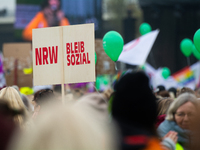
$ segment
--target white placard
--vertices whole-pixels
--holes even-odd
[[[76,25],[57,27],[42,28],[38,29],[33,29],[33,73],[34,85],[42,85],[59,84],[70,83],[91,82],[95,82],[95,69],[94,34],[94,24],[85,24],[83,25]]]

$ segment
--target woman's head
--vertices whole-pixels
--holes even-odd
[[[5,87],[7,88],[3,88],[0,92],[0,98],[5,100],[9,103],[10,107],[14,109],[19,109],[17,110],[21,109],[25,109],[25,105],[24,105],[22,100],[19,94],[16,89],[15,89],[11,87]]]
[[[8,103],[10,107],[11,108],[15,110],[20,110],[26,112],[26,110],[25,105],[24,105],[22,100],[19,94],[16,89],[15,89],[11,87],[5,87],[7,88],[3,88],[0,92],[0,99],[3,99],[8,102]],[[15,121],[19,123],[20,124],[22,124],[23,120],[22,116],[18,115],[17,117],[16,115]]]
[[[189,127],[191,123],[192,118],[195,114],[196,113],[197,99],[194,94],[188,93],[182,93],[177,99],[173,101],[168,110],[166,119],[168,120],[175,121],[179,127],[181,127],[183,129],[189,129]]]

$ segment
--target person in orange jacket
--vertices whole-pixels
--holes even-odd
[[[66,19],[62,10],[60,10],[60,0],[47,0],[45,6],[42,10],[43,11],[38,12],[36,15],[26,27],[23,32],[22,35],[25,40],[32,41],[32,29],[39,28],[50,27],[57,26],[61,26],[70,25],[70,24],[67,18]]]

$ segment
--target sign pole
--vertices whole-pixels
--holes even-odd
[[[61,49],[61,63],[62,61],[61,66],[61,87],[62,99],[62,103],[65,104],[65,93],[64,78],[64,60],[63,55],[64,57],[64,53],[63,50],[64,52],[63,39],[61,38],[62,39],[61,42],[61,47],[60,45]],[[63,36],[63,29],[61,26],[60,30],[60,34],[62,38]]]
[[[62,103],[65,104],[65,90],[64,83],[61,84],[62,92],[61,90],[62,94]]]

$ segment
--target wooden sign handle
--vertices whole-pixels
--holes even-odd
[[[65,87],[63,82],[61,85],[62,100],[62,103],[65,104]]]

